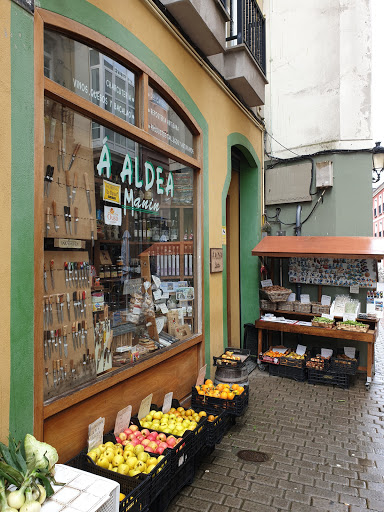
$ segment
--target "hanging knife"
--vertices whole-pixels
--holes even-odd
[[[68,351],[67,336],[67,325],[64,325],[63,328],[63,339],[64,355],[67,359],[68,355]]]
[[[72,274],[73,270],[73,266],[72,262],[68,262],[69,278],[69,283],[70,287],[72,287],[73,281]]]
[[[83,316],[84,312],[84,306],[83,299],[83,295],[81,291],[78,291],[78,299],[80,312],[80,316]]]
[[[57,317],[59,324],[60,322],[60,299],[59,295],[56,295],[56,301]]]
[[[64,314],[63,310],[64,306],[64,294],[60,294],[60,309],[61,323],[65,322],[64,321]]]
[[[51,325],[53,322],[53,313],[52,300],[52,296],[50,296],[48,297],[49,313],[49,324]]]
[[[70,296],[68,292],[66,295],[67,304],[68,320],[70,320]]]
[[[78,292],[74,291],[72,297],[73,297],[74,311],[75,315],[75,319],[77,319],[78,314],[77,307],[77,293]]]
[[[76,191],[77,187],[77,183],[78,179],[76,171],[74,174],[73,184],[72,193],[72,205],[75,201]]]
[[[83,307],[85,317],[86,315],[86,306],[87,308],[86,299],[86,292],[85,289],[82,293]]]
[[[57,219],[57,207],[56,202],[54,199],[52,202],[52,207],[54,223],[54,227],[56,232],[58,231],[59,227]]]
[[[81,323],[81,345],[84,345],[85,339],[85,324],[84,319]]]
[[[79,218],[78,213],[78,207],[75,207],[74,210],[74,223],[75,221],[74,228],[74,232],[76,236],[77,234],[77,230]]]
[[[53,258],[50,262],[50,269],[51,283],[52,289],[53,291],[55,287],[54,276],[54,261]]]
[[[75,323],[75,334],[77,346],[81,347],[80,346],[79,333],[79,325],[77,321]]]
[[[68,236],[69,232],[69,228],[68,213],[68,209],[70,209],[66,206],[64,206],[64,214],[66,230],[66,233]]]
[[[91,225],[91,233],[92,249],[94,246],[94,237],[93,224],[93,220],[91,217],[90,221]]]
[[[62,169],[65,170],[65,163],[66,145],[66,120],[67,114],[64,108],[63,107],[62,114]]]
[[[45,180],[44,187],[44,192],[47,197],[49,196],[50,188],[50,186],[53,181],[54,166],[48,165],[46,169],[46,172],[44,180]]]
[[[62,380],[64,380],[64,369],[62,359],[59,360],[59,361],[61,376]]]
[[[79,150],[81,145],[82,144],[78,143],[75,148],[72,154],[70,162],[68,167],[68,171],[70,170],[73,164]]]
[[[48,206],[46,209],[46,238],[48,238],[50,230],[50,209]]]
[[[76,378],[75,376],[76,370],[74,366],[74,361],[72,360],[70,360],[70,366],[71,374],[72,378]]]
[[[75,322],[73,322],[72,327],[72,337],[74,350],[76,350],[76,345],[75,328]]]
[[[60,172],[62,165],[63,152],[62,147],[62,140],[59,140],[58,147],[58,157],[57,161],[58,165],[58,171]],[[64,171],[64,168],[63,169]]]
[[[69,284],[68,265],[68,262],[64,262],[65,279],[65,284],[67,288]]]
[[[71,189],[70,180],[70,173],[69,171],[65,171],[65,177],[67,196],[68,206],[70,206],[72,201]]]
[[[78,280],[78,273],[77,262],[75,262],[73,263],[74,269],[74,277],[75,285],[77,286],[79,285]]]
[[[86,320],[82,321],[84,322],[84,328],[85,340],[85,344],[86,348],[88,346],[87,337],[87,322]]]
[[[44,265],[44,289],[46,293],[48,291],[47,278],[47,274],[45,264]]]
[[[90,190],[88,177],[87,173],[84,173],[85,186],[87,199],[89,212],[91,215],[92,211],[92,207],[91,203]]]
[[[47,331],[44,330],[44,334],[43,332],[44,338],[44,342],[43,340],[44,346],[44,359],[46,362],[47,358],[47,347],[48,343],[47,341],[48,337],[47,335]]]
[[[48,358],[51,358],[51,350],[52,352],[51,345],[52,341],[51,340],[51,333],[48,329],[48,331],[46,331],[47,335],[48,353]]]
[[[69,229],[70,235],[72,235],[72,231],[71,218],[70,207],[68,207],[68,217]]]
[[[66,362],[64,365],[64,378],[66,379],[68,371],[68,366]]]
[[[54,360],[52,361],[53,375],[53,379],[54,389],[56,386],[56,361]]]
[[[52,353],[58,347],[56,347],[55,330],[50,330],[50,334],[51,344]]]
[[[59,354],[61,358],[62,356],[62,346],[61,335],[61,331],[60,327],[57,331],[57,335],[59,347]]]
[[[60,367],[59,360],[56,360],[55,362],[56,374],[57,383],[58,385],[61,379],[60,378],[60,373],[59,371]]]
[[[45,330],[47,326],[46,309],[46,300],[47,299],[43,298],[43,320],[44,328]]]
[[[49,374],[48,367],[45,367],[45,373],[47,384],[48,388],[49,386]]]

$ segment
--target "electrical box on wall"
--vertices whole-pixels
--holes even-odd
[[[333,186],[333,161],[325,161],[323,162],[316,162],[316,188],[325,188]]]

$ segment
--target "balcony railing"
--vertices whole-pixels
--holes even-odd
[[[244,43],[262,70],[265,75],[266,71],[265,19],[258,5],[256,0],[229,0],[229,12],[231,20],[229,23],[229,35],[226,39],[227,42],[232,43],[232,45]],[[225,0],[221,0],[224,6],[227,7]]]

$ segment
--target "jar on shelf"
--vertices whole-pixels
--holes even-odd
[[[105,265],[104,268],[104,277],[106,278],[110,278],[111,276],[111,272],[110,267],[109,265]]]
[[[115,278],[119,277],[117,275],[117,267],[116,265],[112,265],[110,268],[111,278]]]
[[[102,265],[100,266],[99,275],[100,279],[103,279],[105,276],[104,270],[104,266]]]

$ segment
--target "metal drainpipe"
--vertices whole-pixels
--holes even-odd
[[[302,209],[301,205],[297,205],[296,214],[295,236],[301,236],[301,213]],[[296,287],[296,300],[300,300],[301,294],[301,284],[297,282]]]

